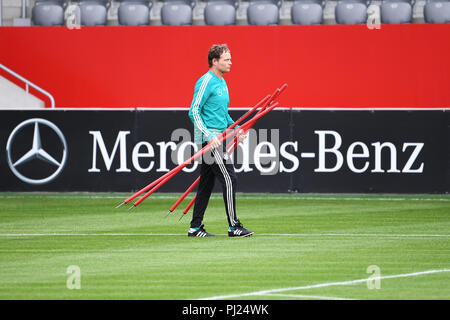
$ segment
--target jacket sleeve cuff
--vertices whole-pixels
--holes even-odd
[[[207,137],[207,141],[209,141],[216,136],[218,135],[214,132],[211,132]]]

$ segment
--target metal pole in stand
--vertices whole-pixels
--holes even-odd
[[[0,0],[0,28],[2,25],[2,0]]]
[[[26,17],[26,0],[22,0],[22,19],[25,19]]]
[[[27,18],[27,0],[22,0],[22,5],[21,12],[22,10],[21,17],[19,18],[14,18],[13,22],[13,26],[31,26],[31,19]]]

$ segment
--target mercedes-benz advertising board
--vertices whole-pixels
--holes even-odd
[[[244,142],[240,144],[231,157],[238,173],[238,192],[365,193],[448,193],[450,181],[450,119],[448,110],[416,110],[412,111],[386,110],[315,110],[283,109],[274,111],[257,121]],[[78,191],[101,192],[115,191],[128,192],[140,189],[187,159],[201,148],[194,143],[193,126],[185,110],[70,110],[59,109],[35,111],[0,111],[0,191]],[[182,192],[199,176],[199,160],[184,168],[178,175],[163,186],[158,192]],[[232,118],[237,119],[246,111],[230,110]]]

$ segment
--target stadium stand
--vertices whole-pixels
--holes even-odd
[[[64,0],[40,0],[35,3],[35,5],[32,9],[32,20],[35,25],[47,26],[56,25],[64,25],[64,11],[67,6],[67,2]]]
[[[107,17],[107,11],[110,6],[110,2],[107,0],[80,0],[79,4],[81,15],[81,25],[88,26],[102,26],[106,25]]]
[[[450,23],[450,0],[428,0],[424,8],[424,18],[427,23]]]
[[[274,25],[278,24],[279,20],[279,8],[281,5],[281,0],[252,0],[249,6],[247,11],[248,23],[251,25]]]
[[[118,21],[120,25],[148,25],[150,21],[150,11],[153,3],[148,0],[122,0],[118,8]]]
[[[29,25],[43,26],[52,25],[68,25],[76,20],[81,25],[285,25],[318,24],[362,24],[380,20],[383,24],[402,23],[450,23],[449,10],[450,0],[293,0],[138,0],[25,0],[26,8],[22,8],[22,0],[2,0],[1,20],[3,26],[26,25],[26,16],[30,17]]]
[[[207,5],[204,10],[204,17],[206,25],[232,25],[236,24],[236,9],[239,5],[238,1],[230,0],[208,0]]]
[[[322,24],[323,18],[323,9],[325,5],[325,1],[319,0],[297,0],[293,5],[291,10],[292,24],[303,24],[307,25],[316,24]]]
[[[335,9],[336,22],[339,24],[365,24],[367,20],[367,7],[370,1],[360,0],[340,0]]]
[[[380,9],[381,18],[381,22],[385,24],[390,24],[411,23],[412,21],[412,9],[414,4],[413,0],[411,3],[409,0],[384,0],[382,4]]]
[[[164,4],[161,9],[161,19],[163,25],[192,25],[193,19],[192,14],[192,10],[195,5],[195,2],[190,0],[167,0]]]

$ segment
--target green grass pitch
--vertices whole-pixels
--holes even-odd
[[[124,207],[115,209],[129,194],[49,193],[0,193],[0,299],[213,299],[291,300],[298,299],[450,299],[450,195],[351,195],[297,194],[237,194],[237,214],[245,227],[255,231],[255,235],[248,238],[228,238],[226,216],[221,195],[213,194],[204,221],[206,230],[218,236],[213,238],[190,238],[186,236],[192,213],[177,221],[189,198],[170,216],[163,218],[179,195],[159,193],[154,195],[130,212]],[[79,273],[71,273],[69,266],[74,266]]]

